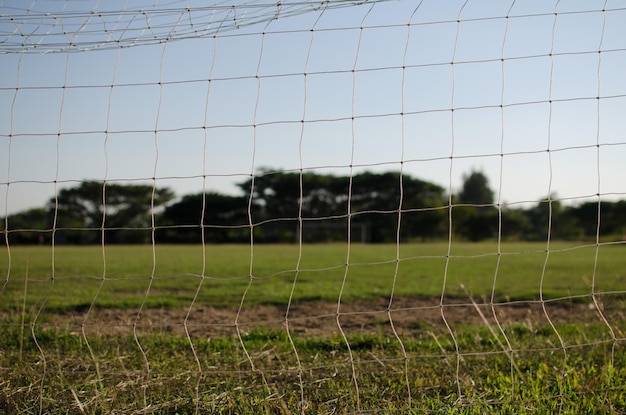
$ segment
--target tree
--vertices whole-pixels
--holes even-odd
[[[204,226],[205,242],[219,243],[228,242],[249,242],[248,213],[248,201],[246,197],[225,195],[210,192],[184,196],[180,201],[165,208],[159,220],[164,229],[158,233],[162,235],[159,239],[166,242],[185,243],[196,243],[202,241],[201,222]]]
[[[598,235],[598,230],[600,238],[606,238],[610,240],[619,240],[623,238],[626,230],[626,201],[600,201],[588,201],[576,207],[569,207],[567,210],[567,221],[566,225],[570,226],[577,231],[573,236],[579,238],[585,237],[589,240],[594,240]]]
[[[263,172],[255,177],[254,184],[249,180],[238,186],[245,192],[252,192],[252,205],[258,208],[253,215],[254,223],[264,223],[257,228],[259,241],[274,241],[290,242],[295,240],[299,214],[309,230],[306,236],[314,235],[319,241],[345,238],[350,213],[352,226],[365,230],[371,242],[390,242],[396,240],[398,224],[398,209],[402,208],[401,239],[430,238],[441,232],[445,217],[445,210],[436,208],[444,206],[444,190],[440,186],[404,175],[401,182],[399,172],[376,173],[364,172],[349,177],[308,173]],[[354,232],[356,238],[361,239],[361,232]]]
[[[353,176],[352,189],[351,212],[356,214],[354,221],[364,221],[370,230],[372,242],[393,242],[397,238],[398,226],[398,210],[401,208],[400,239],[432,238],[443,232],[446,214],[445,209],[438,209],[444,207],[444,189],[438,185],[414,178],[407,174],[400,176],[400,172],[392,172],[378,173],[365,172]]]
[[[252,214],[252,219],[255,224],[255,239],[260,242],[292,242],[296,239],[299,214],[305,219],[342,215],[347,214],[345,200],[340,196],[343,182],[346,178],[313,173],[283,172],[273,172],[266,169],[261,171],[254,178],[254,182],[250,179],[238,185],[241,190],[251,198]]]
[[[524,209],[512,208],[503,208],[501,214],[501,236],[503,240],[527,240],[531,232],[531,222],[529,217]]]
[[[548,236],[552,239],[566,240],[570,239],[579,239],[582,235],[584,229],[577,224],[574,216],[572,216],[572,208],[563,205],[554,193],[542,200],[538,201],[536,205],[528,209],[526,213],[530,221],[531,227],[526,239],[532,240],[545,241]]]
[[[49,243],[50,239],[52,223],[52,215],[45,208],[34,208],[11,215],[6,220],[8,227],[9,243],[20,244],[32,244]],[[4,230],[5,224],[4,217],[0,227]]]
[[[460,203],[479,205],[492,204],[494,200],[494,192],[489,187],[488,179],[485,174],[479,171],[473,171],[468,175],[463,175],[463,185],[461,191],[458,196]]]
[[[174,193],[168,188],[154,188],[148,185],[123,185],[112,183],[105,183],[94,181],[84,181],[78,187],[61,189],[56,196],[48,201],[48,210],[56,213],[56,227],[60,229],[58,239],[73,243],[94,243],[100,241],[102,229],[104,227],[107,242],[143,242],[149,235],[145,229],[151,226],[150,217],[153,212],[174,198]]]
[[[464,175],[462,188],[458,196],[458,201],[462,206],[455,207],[453,211],[456,233],[460,236],[472,241],[479,241],[493,236],[497,232],[498,219],[497,210],[492,206],[494,198],[494,193],[489,187],[488,178],[481,172],[477,171],[473,171],[468,175]]]

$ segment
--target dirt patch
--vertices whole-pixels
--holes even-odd
[[[248,332],[256,328],[284,330],[287,326],[292,333],[315,336],[340,334],[340,329],[347,333],[364,332],[391,332],[394,328],[401,336],[410,336],[427,330],[446,329],[446,324],[452,328],[464,325],[497,325],[526,324],[531,326],[568,323],[603,323],[605,318],[610,324],[624,319],[623,302],[599,303],[598,309],[589,297],[585,301],[559,300],[545,302],[523,301],[490,304],[486,302],[467,299],[447,299],[441,304],[439,298],[403,297],[394,299],[392,303],[387,299],[346,303],[310,302],[293,303],[289,308],[285,305],[253,305],[240,307],[220,308],[198,304],[190,310],[186,308],[145,309],[140,313],[135,309],[95,309],[87,314],[86,310],[54,314],[44,313],[40,318],[40,323],[45,326],[61,327],[76,332],[100,335],[127,335],[135,332],[156,331],[182,335],[188,333],[194,337],[214,337]]]

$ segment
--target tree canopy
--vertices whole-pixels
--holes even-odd
[[[146,236],[146,229],[151,226],[150,221],[152,209],[157,209],[173,199],[175,195],[169,188],[155,188],[149,185],[131,184],[125,185],[92,181],[84,181],[77,187],[61,189],[55,197],[49,200],[47,210],[54,213],[56,220],[56,227],[63,230],[58,237],[72,242],[90,243],[100,241],[101,235],[101,229],[107,229],[106,236],[108,242],[115,242],[123,240],[135,241],[138,237],[142,241]]]
[[[246,197],[225,195],[213,192],[188,195],[184,196],[181,200],[167,207],[157,221],[161,230],[159,234],[160,238],[168,242],[182,243],[189,242],[199,242],[203,240],[202,231],[204,231],[204,240],[211,242],[249,242],[248,209],[248,201]]]
[[[412,235],[416,237],[431,237],[439,231],[446,216],[445,207],[446,203],[444,189],[437,185],[395,172],[380,173],[362,172],[351,177],[326,174],[288,172],[275,172],[257,176],[238,185],[241,190],[251,192],[252,204],[255,208],[253,218],[255,222],[269,222],[260,228],[258,237],[273,240],[295,239],[299,218],[308,229],[309,234],[324,235],[329,239],[333,233],[345,235],[349,217],[351,226],[358,225],[367,232],[367,240],[374,242],[387,242],[396,240],[399,211],[404,216],[400,229],[401,236],[408,238]]]
[[[489,186],[489,181],[485,174],[479,171],[473,171],[468,175],[463,175],[463,184],[458,196],[457,201],[460,206],[456,206],[453,211],[453,230],[455,230],[455,234],[465,239],[476,241],[488,238],[494,236],[498,230],[498,214],[497,210],[493,205],[494,193]]]
[[[622,238],[626,231],[626,201],[585,202],[577,206],[566,206],[553,194],[526,208],[513,208],[495,205],[488,179],[482,172],[473,171],[463,177],[463,184],[458,194],[449,196],[441,186],[398,172],[362,172],[349,176],[303,172],[274,172],[266,170],[238,184],[241,195],[228,195],[212,192],[185,195],[177,200],[172,190],[148,185],[85,181],[74,187],[61,189],[44,207],[31,209],[2,218],[0,229],[9,243],[22,244],[49,243],[54,235],[56,243],[88,244],[93,243],[149,243],[154,236],[158,242],[179,243],[249,243],[252,236],[255,242],[273,242],[292,243],[302,237],[305,242],[345,241],[349,225],[353,241],[384,242],[448,239],[451,218],[453,238],[474,241],[498,237],[510,240],[545,240],[548,235],[553,239],[570,239]]]
[[[465,204],[483,205],[484,204],[492,204],[494,200],[494,193],[489,186],[488,179],[485,174],[479,171],[473,171],[468,175],[464,175],[462,188],[458,196],[459,202]]]

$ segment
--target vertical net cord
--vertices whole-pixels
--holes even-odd
[[[547,311],[544,295],[544,289],[546,272],[550,257],[551,249],[551,240],[553,216],[552,195],[553,168],[551,150],[551,141],[553,122],[552,123],[553,103],[552,97],[553,93],[554,55],[553,57],[557,21],[558,17],[558,7],[560,0],[555,3],[554,19],[552,29],[550,56],[549,101],[548,99],[549,110],[548,127],[547,150],[546,149],[549,166],[548,193],[548,227],[546,239],[546,254],[541,273],[539,292],[540,301],[543,313],[556,336],[558,340],[564,355],[564,359],[567,359],[567,350],[563,339],[553,322]]]
[[[336,323],[347,349],[351,366],[352,378],[355,390],[355,400],[357,411],[361,411],[361,405],[359,383],[355,365],[354,354],[340,320],[341,314],[341,305],[346,283],[350,268],[351,252],[351,232],[352,210],[351,202],[352,200],[353,175],[354,169],[354,159],[356,140],[355,122],[356,116],[356,103],[355,99],[356,91],[356,70],[359,58],[359,54],[362,40],[363,28],[365,21],[376,3],[372,3],[362,19],[352,72],[352,92],[351,115],[351,150],[349,170],[349,179],[347,201],[347,243],[345,267],[337,302],[336,315]]]
[[[140,320],[155,279],[156,267],[156,228],[154,206],[154,202],[157,184],[157,174],[159,163],[159,127],[163,98],[163,69],[166,51],[168,44],[168,37],[161,42],[163,44],[159,66],[159,80],[158,84],[159,90],[159,96],[154,126],[154,136],[155,155],[152,180],[153,184],[151,193],[150,206],[151,230],[151,242],[152,268],[150,273],[149,280],[142,302],[138,310],[133,323],[133,338],[143,358],[145,368],[146,386],[142,388],[143,392],[144,407],[148,408],[147,391],[151,375],[151,369],[147,354],[144,348],[141,344],[137,331],[137,327]],[[184,14],[181,14],[177,22],[172,28],[170,33],[175,31]]]
[[[59,163],[58,164],[59,148],[59,140],[61,129],[61,125],[63,105],[62,103],[59,110],[59,123],[57,133],[56,158],[56,166],[54,186],[54,211],[51,232],[51,286],[42,303],[36,312],[30,324],[31,336],[42,360],[42,373],[39,385],[39,389],[38,410],[39,414],[43,414],[44,406],[44,400],[43,395],[47,370],[47,360],[44,352],[35,333],[36,322],[40,315],[53,289],[55,278],[55,266],[54,261],[55,257],[54,253],[55,245],[56,226],[58,214],[58,192],[57,183]],[[13,100],[11,118],[11,132],[13,132],[14,110],[17,95],[19,88],[19,75],[18,77],[16,90]],[[64,86],[65,86],[67,78],[67,60],[64,77]],[[18,68],[21,68],[22,58],[24,56],[20,53],[19,64]],[[65,88],[62,89],[62,96],[64,99],[65,93]],[[30,12],[34,6],[33,2],[28,11]]]
[[[197,301],[206,277],[206,267],[207,263],[205,233],[205,223],[204,225],[206,206],[207,172],[208,129],[207,128],[209,116],[209,105],[211,93],[212,80],[213,76],[217,53],[217,34],[213,36],[213,54],[206,88],[203,128],[202,191],[202,197],[200,221],[199,226],[201,233],[202,263],[200,278],[199,282],[188,310],[185,316],[183,324],[184,330],[198,369],[198,375],[195,390],[195,413],[198,414],[200,410],[200,386],[203,376],[202,364],[201,363],[189,331],[188,322],[192,311]],[[218,32],[225,20],[222,20],[216,32]]]
[[[496,294],[496,288],[502,257],[502,195],[504,160],[505,120],[504,106],[505,98],[506,73],[505,66],[505,49],[508,35],[509,23],[509,17],[515,5],[515,0],[513,0],[507,12],[505,20],[505,30],[501,47],[501,74],[500,119],[501,124],[500,141],[500,152],[499,181],[497,195],[498,224],[497,247],[497,259],[492,284],[489,305],[491,309],[491,313],[501,336],[505,339],[506,347],[501,343],[499,338],[495,332],[494,337],[508,357],[510,362],[511,392],[511,401],[515,400],[515,372],[517,372],[521,380],[522,374],[516,364],[513,350],[509,339],[499,319],[495,308]]]
[[[565,343],[563,339],[551,318],[547,310],[544,295],[544,287],[547,267],[550,259],[551,247],[551,240],[553,216],[552,195],[553,167],[552,163],[551,146],[552,131],[553,125],[552,119],[553,109],[553,102],[552,98],[553,94],[554,66],[554,53],[556,28],[558,17],[558,7],[560,0],[557,0],[554,11],[554,19],[552,29],[550,56],[550,66],[549,97],[548,104],[549,108],[547,150],[547,154],[549,165],[548,194],[548,228],[546,238],[546,254],[541,273],[539,292],[540,301],[543,313],[547,320],[552,330],[558,338],[563,355],[564,363],[567,364],[568,356]],[[559,413],[562,413],[563,399],[563,386],[561,382],[558,382]]]
[[[109,172],[108,146],[113,93],[116,81],[121,49],[118,49],[115,60],[112,79],[108,94],[106,124],[105,128],[104,137],[103,150],[105,162],[105,170],[102,188],[102,219],[100,229],[101,237],[102,275],[98,287],[81,323],[81,334],[95,367],[100,388],[104,392],[104,387],[102,384],[103,377],[100,371],[99,363],[88,339],[85,328],[88,321],[104,286],[107,277],[106,242],[106,188]],[[74,394],[77,401],[79,401],[77,394]]]
[[[252,371],[260,375],[264,387],[268,396],[272,394],[263,371],[257,368],[246,346],[242,336],[239,321],[246,297],[252,285],[254,277],[254,232],[255,224],[252,214],[252,210],[255,182],[257,131],[258,127],[257,122],[257,117],[261,94],[261,82],[260,69],[263,58],[266,33],[267,29],[273,20],[269,20],[265,26],[261,34],[260,48],[255,76],[257,83],[257,90],[254,109],[252,126],[253,130],[253,145],[250,176],[251,180],[247,211],[248,217],[248,224],[250,231],[250,248],[248,278],[248,283],[242,295],[234,321],[237,337]],[[234,5],[232,9],[236,20],[236,10]]]
[[[455,348],[456,363],[455,374],[455,381],[457,389],[457,402],[462,401],[462,392],[460,380],[460,368],[461,358],[459,345],[455,335],[445,315],[445,305],[444,303],[450,262],[453,234],[453,197],[452,180],[455,143],[455,129],[454,125],[455,117],[455,86],[456,82],[455,73],[455,61],[458,44],[462,13],[469,0],[465,0],[461,7],[457,16],[457,26],[451,64],[452,81],[451,84],[451,145],[448,192],[448,244],[442,286],[442,290],[439,305],[441,317],[452,340]]]
[[[109,172],[109,167],[108,146],[113,92],[116,81],[121,49],[117,50],[111,83],[109,90],[107,105],[107,112],[104,136],[103,150],[105,162],[105,170],[102,188],[102,219],[100,228],[101,236],[102,274],[98,287],[81,323],[81,334],[95,367],[98,383],[100,390],[104,393],[105,388],[102,382],[103,378],[98,360],[88,339],[85,328],[88,321],[104,286],[107,277],[106,242],[106,188]],[[82,406],[77,394],[73,392],[74,399]]]
[[[24,53],[20,53],[18,58],[15,88],[12,99],[11,104],[9,127],[9,136],[7,160],[7,185],[5,195],[4,240],[7,251],[7,270],[5,279],[0,289],[0,293],[4,291],[10,279],[12,264],[12,260],[11,247],[9,239],[9,202],[12,166],[11,162],[12,148],[15,125],[15,109],[18,95],[20,90],[21,70]],[[30,324],[31,335],[42,358],[45,374],[45,369],[46,361],[45,356],[38,342],[34,332],[34,320]],[[40,383],[39,406],[39,413],[43,413],[43,394],[44,378],[43,374]],[[20,348],[23,342],[25,325],[25,305],[22,310],[22,323],[20,333]],[[23,304],[26,304],[28,275],[25,274],[24,297]]]
[[[12,261],[11,247],[9,239],[9,201],[11,178],[11,160],[14,130],[15,106],[20,86],[20,77],[23,54],[20,53],[18,57],[15,90],[11,102],[9,125],[9,138],[7,152],[7,163],[6,167],[7,183],[5,193],[5,206],[4,229],[4,239],[7,255],[7,270],[5,279],[0,289],[0,293],[3,293],[10,280]],[[24,282],[23,301],[20,331],[20,349],[19,360],[21,363],[23,355],[22,353],[23,349],[26,311],[26,304],[28,289],[28,274],[26,270],[24,277]],[[28,260],[26,265],[28,271]]]
[[[6,171],[7,177],[7,183],[5,193],[5,206],[4,229],[4,242],[6,247],[7,257],[7,270],[5,278],[0,289],[0,293],[3,293],[10,279],[12,264],[12,258],[11,247],[9,237],[9,204],[11,184],[12,165],[11,161],[14,131],[15,117],[15,110],[17,99],[20,89],[21,72],[22,60],[24,55],[21,52],[18,57],[15,90],[12,97],[10,111],[9,128]]]
[[[410,411],[412,407],[412,399],[411,386],[409,376],[409,358],[404,343],[395,326],[392,316],[392,309],[401,258],[400,250],[402,215],[404,191],[403,184],[403,177],[405,153],[406,125],[405,115],[406,105],[405,89],[406,77],[406,68],[407,58],[411,37],[411,31],[412,27],[411,22],[424,0],[421,0],[413,11],[407,24],[407,36],[403,56],[402,66],[401,93],[401,156],[399,180],[399,191],[398,214],[396,233],[396,252],[395,265],[390,296],[388,301],[387,314],[391,329],[400,346],[404,362],[404,378],[407,390],[407,409]]]
[[[591,281],[591,295],[594,307],[603,323],[608,329],[610,333],[612,342],[609,366],[613,368],[615,359],[615,350],[617,346],[617,337],[614,329],[608,320],[604,313],[603,306],[599,300],[596,291],[596,280],[600,246],[601,222],[601,208],[602,204],[601,199],[601,180],[600,157],[600,138],[601,116],[600,105],[601,107],[601,81],[602,49],[604,38],[606,23],[606,8],[607,0],[604,1],[602,13],[603,19],[602,26],[602,30],[598,47],[597,80],[597,97],[596,152],[597,186],[597,214],[596,237],[596,246],[594,256],[594,262]],[[608,388],[612,386],[612,370],[606,371]],[[609,403],[615,411],[613,402]]]
[[[101,236],[101,247],[102,263],[103,267],[101,280],[96,292],[88,308],[81,325],[81,330],[85,341],[87,342],[84,329],[85,325],[88,320],[97,300],[101,293],[107,276],[107,264],[105,247],[106,243],[105,235],[106,231],[106,189],[109,173],[109,160],[108,149],[110,134],[110,121],[111,117],[113,92],[115,88],[118,69],[121,51],[121,49],[118,49],[116,55],[114,64],[112,77],[107,100],[107,104],[106,121],[104,135],[103,151],[104,157],[104,169],[105,169],[102,188],[102,206],[103,214],[100,228]],[[122,37],[128,28],[127,26],[122,32]]]
[[[102,267],[102,272],[99,285],[80,324],[81,334],[83,340],[87,348],[95,368],[98,382],[102,391],[104,391],[104,387],[102,384],[102,377],[98,361],[88,339],[85,327],[95,306],[95,304],[102,290],[106,277],[106,253],[105,249],[106,219],[106,187],[108,171],[108,159],[106,145],[108,137],[105,131],[105,142],[104,146],[105,162],[105,175],[102,186],[102,218],[100,226],[101,244]],[[107,123],[107,130],[110,117],[111,98],[113,87],[109,89]],[[76,394],[75,399],[79,400]],[[117,66],[117,57],[115,66]],[[112,85],[115,84],[113,80]]]
[[[69,68],[70,54],[66,54],[63,82],[58,118],[58,128],[56,136],[55,157],[54,200],[55,198],[51,250],[51,269],[50,286],[44,297],[33,318],[31,324],[31,334],[34,342],[42,358],[42,371],[40,387],[40,413],[43,413],[43,395],[45,382],[45,378],[47,374],[47,361],[43,349],[39,343],[35,331],[36,325],[39,318],[48,302],[51,295],[55,288],[56,276],[55,233],[56,233],[58,214],[58,184],[60,164],[60,143],[62,132],[64,109]]]
[[[288,340],[296,358],[297,368],[298,384],[300,391],[300,408],[301,414],[305,414],[306,406],[304,396],[303,371],[300,356],[292,336],[289,324],[289,315],[297,282],[299,276],[302,258],[303,238],[303,221],[302,217],[303,203],[303,173],[302,150],[302,146],[304,131],[304,123],[306,112],[306,68],[304,74],[304,97],[303,120],[300,133],[299,142],[299,163],[300,167],[299,178],[299,192],[298,215],[297,219],[298,227],[297,233],[298,253],[293,280],[291,287],[284,318],[285,328]],[[314,31],[312,29],[311,44],[313,43],[313,35]],[[308,61],[308,54],[307,55],[307,63]],[[309,46],[309,53],[311,49]]]
[[[286,308],[284,319],[285,328],[290,345],[294,353],[298,367],[297,372],[299,381],[300,395],[300,408],[301,414],[304,414],[308,406],[305,400],[303,376],[303,369],[299,353],[292,336],[289,324],[289,315],[297,282],[299,277],[303,250],[303,220],[302,216],[304,189],[303,188],[303,153],[302,148],[303,144],[307,113],[307,74],[309,67],[309,62],[315,37],[315,29],[327,8],[323,7],[311,28],[311,34],[304,67],[303,80],[303,108],[298,150],[300,171],[299,174],[299,191],[298,222],[298,231],[297,235],[298,247],[298,255],[295,269],[295,273]]]

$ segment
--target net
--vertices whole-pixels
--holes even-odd
[[[0,211],[4,246],[1,263],[0,310],[2,337],[0,406],[8,410],[152,413],[340,413],[538,410],[566,412],[584,407],[623,412],[623,305],[624,183],[619,173],[626,153],[624,110],[626,90],[622,69],[626,63],[626,8],[614,2],[437,1],[182,1],[118,2],[41,0],[26,4],[5,0],[0,7],[0,158]]]

